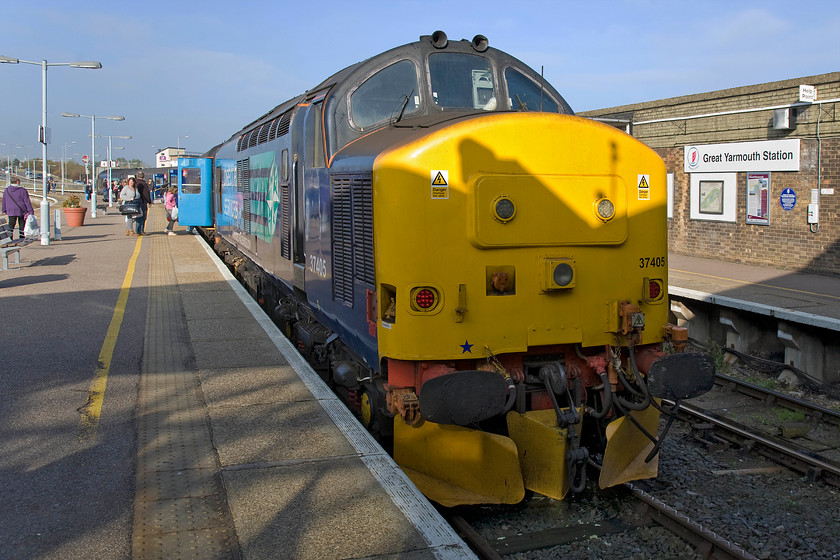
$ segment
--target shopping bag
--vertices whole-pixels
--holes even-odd
[[[25,222],[24,231],[24,236],[27,238],[34,238],[40,236],[40,231],[38,223],[33,214],[29,214],[26,218]]]
[[[141,201],[138,197],[138,199],[124,201],[119,207],[120,214],[132,216],[141,214]]]
[[[170,210],[170,216],[172,221],[176,221],[178,218],[178,207],[176,206]]]

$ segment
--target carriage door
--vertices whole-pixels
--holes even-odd
[[[294,287],[304,291],[307,264],[307,227],[321,227],[308,218],[307,208],[312,205],[307,203],[307,197],[317,194],[320,187],[320,179],[326,165],[322,118],[323,102],[326,92],[322,91],[310,96],[298,106],[293,122],[293,181],[292,196],[293,224],[292,247],[294,274]]]
[[[212,189],[212,158],[178,158],[178,177],[177,181],[178,193],[178,223],[184,226],[213,226]]]

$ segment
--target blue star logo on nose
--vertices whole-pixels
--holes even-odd
[[[462,353],[471,353],[471,348],[475,345],[469,343],[466,339],[464,344],[460,345],[463,349]]]

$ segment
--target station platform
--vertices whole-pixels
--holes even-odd
[[[840,277],[787,271],[769,267],[739,264],[675,254],[671,253],[669,257],[669,291],[671,295],[772,317],[788,322],[831,330],[840,331]]]
[[[304,361],[202,240],[178,225],[174,237],[162,232],[166,217],[160,204],[152,206],[144,237],[127,236],[124,220],[114,208],[76,228],[63,228],[62,239],[47,246],[32,243],[21,251],[22,264],[0,273],[0,367],[5,392],[0,415],[0,558],[269,559],[390,559],[475,558],[471,551]]]

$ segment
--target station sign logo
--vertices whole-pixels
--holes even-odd
[[[696,169],[699,163],[699,152],[696,146],[690,146],[692,147],[687,147],[686,160],[687,167],[691,170]]]

